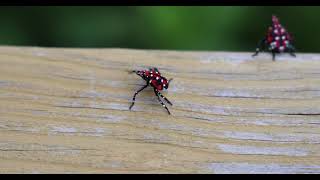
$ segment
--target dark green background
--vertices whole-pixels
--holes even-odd
[[[234,7],[230,6],[204,7],[200,6],[192,7],[188,6],[170,7],[163,6],[121,7],[106,7],[85,6],[73,7],[69,6],[63,7],[23,7],[0,7],[0,45],[8,45],[62,47],[113,47],[147,49],[197,50],[249,51],[254,51],[257,43],[265,34],[268,26],[271,22],[271,15],[275,14],[280,18],[280,22],[294,35],[296,49],[301,52],[320,52],[319,36],[320,28],[319,22],[320,12],[320,7],[264,7],[244,6]]]

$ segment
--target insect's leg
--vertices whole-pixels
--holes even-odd
[[[272,60],[275,61],[275,58],[276,54],[273,50],[272,52]]]
[[[167,111],[169,115],[171,114],[169,110],[166,105],[162,102],[160,98],[159,91],[158,90],[154,88],[155,95],[157,96],[158,100],[161,104]]]
[[[136,73],[138,72],[135,70],[129,70],[127,71],[129,74]]]
[[[296,57],[295,53],[294,52],[293,50],[291,53],[290,51],[290,55],[294,57]]]
[[[252,55],[252,57],[257,56],[260,51],[261,51],[262,45],[264,45],[265,41],[265,37],[264,39],[260,40],[257,46],[255,54]]]
[[[134,73],[140,76],[141,72],[140,70],[129,70],[128,73],[130,74]]]
[[[160,96],[169,104],[172,106],[173,104],[164,96],[158,91],[157,91],[159,95]]]
[[[291,45],[287,48],[289,48],[289,52],[291,56],[296,57],[295,52],[295,47]]]
[[[147,87],[149,85],[147,82],[147,84],[137,91],[135,93],[133,97],[133,99],[132,103],[129,108],[130,111],[133,106],[135,102],[135,98],[137,94]]]

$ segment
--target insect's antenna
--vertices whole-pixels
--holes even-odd
[[[127,71],[129,74],[136,73],[138,72],[135,70],[127,70]]]
[[[170,84],[170,83],[173,79],[172,77],[170,80],[169,78],[168,84]]]

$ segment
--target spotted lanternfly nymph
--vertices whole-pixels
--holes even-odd
[[[272,26],[269,27],[266,35],[264,39],[263,39],[259,42],[255,52],[256,53],[251,56],[257,56],[259,52],[267,46],[269,52],[270,50],[271,52],[273,57],[273,61],[275,61],[275,57],[276,53],[290,52],[290,56],[291,55],[295,57],[296,55],[294,54],[295,50],[295,48],[292,43],[293,39],[289,32],[281,25],[277,17],[273,15],[272,18]]]
[[[150,85],[151,86],[154,88],[154,92],[162,106],[167,110],[168,114],[170,114],[170,112],[167,107],[163,102],[161,99],[162,97],[168,104],[172,105],[172,104],[167,98],[163,96],[160,92],[163,88],[168,89],[169,85],[169,84],[172,79],[168,80],[165,77],[161,76],[161,74],[158,70],[157,68],[151,68],[147,70],[137,71],[135,70],[131,72],[138,74],[137,75],[139,76],[146,81],[146,85],[142,87],[142,88],[135,92],[131,106],[129,107],[130,111],[135,102],[135,98],[137,94]]]

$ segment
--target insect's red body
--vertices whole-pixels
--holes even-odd
[[[164,99],[165,101],[171,105],[173,104],[165,97],[159,92],[164,89],[168,89],[169,85],[169,84],[171,80],[168,81],[165,77],[161,76],[161,74],[157,68],[151,68],[147,70],[137,71],[133,71],[143,79],[145,80],[147,84],[135,93],[133,97],[133,101],[129,109],[130,109],[133,107],[136,95],[145,88],[149,85],[151,85],[154,89],[155,94],[158,98],[159,102],[161,103],[164,108],[166,108],[167,112],[170,114],[169,110],[168,109],[165,104],[161,101],[160,97]]]
[[[256,53],[252,56],[255,56],[261,51],[260,48],[263,45],[267,45],[268,50],[272,52],[273,58],[274,61],[275,59],[275,53],[279,53],[288,52],[293,56],[295,56],[294,51],[296,50],[295,49],[292,43],[293,40],[291,36],[287,31],[280,23],[277,17],[276,16],[272,16],[272,24],[268,29],[267,33],[264,39],[260,41],[260,42],[256,50]]]
[[[159,72],[157,68],[152,68],[152,69],[141,71],[140,72],[141,75],[140,75],[144,80],[148,81],[150,85],[160,91],[164,89],[162,88],[166,88],[167,89],[169,85],[168,82],[168,80],[164,77],[162,77],[160,72]]]
[[[278,18],[275,16],[273,16],[272,19],[272,26],[269,27],[267,34],[267,42],[269,45],[269,49],[274,50],[278,52],[284,52],[289,46],[292,41],[292,39],[290,35],[286,30],[279,22]]]

